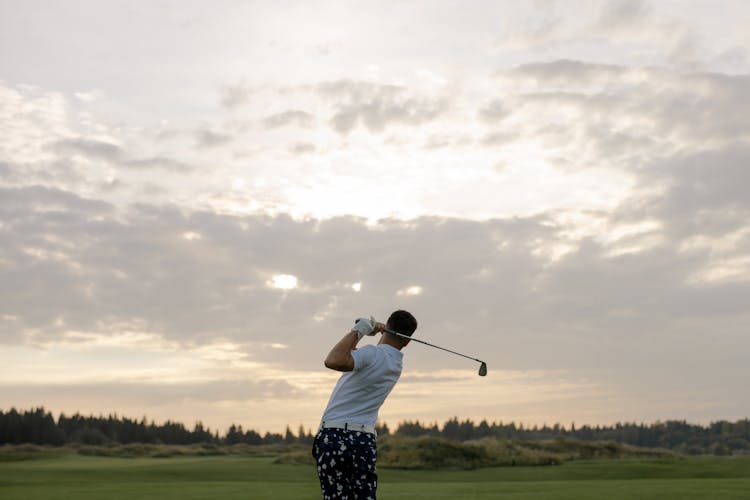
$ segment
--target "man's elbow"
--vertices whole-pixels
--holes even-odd
[[[337,371],[351,371],[353,368],[349,362],[329,357],[325,359],[324,364],[327,368]]]
[[[336,359],[329,356],[325,359],[324,363],[325,367],[333,370],[337,370],[340,364]]]

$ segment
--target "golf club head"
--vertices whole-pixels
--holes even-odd
[[[479,376],[486,376],[487,372],[487,366],[485,362],[481,362],[481,364],[479,370]]]

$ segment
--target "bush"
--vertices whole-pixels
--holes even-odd
[[[545,450],[535,450],[505,441],[488,438],[476,441],[464,442],[451,441],[441,438],[424,436],[417,438],[408,438],[388,437],[382,440],[378,452],[378,464],[384,467],[411,469],[474,469],[482,467],[509,465],[554,465],[562,463],[562,456]]]
[[[642,448],[610,441],[603,442],[587,441],[582,441],[566,438],[557,438],[553,440],[524,442],[523,445],[530,448],[555,453],[563,456],[566,460],[632,458],[654,458],[675,456],[675,453],[663,449],[647,448]]]

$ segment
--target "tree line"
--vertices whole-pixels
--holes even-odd
[[[572,425],[565,427],[560,424],[535,426],[511,423],[463,420],[454,417],[440,426],[436,423],[422,423],[418,420],[401,422],[393,433],[385,423],[377,426],[378,434],[412,437],[430,436],[462,441],[491,438],[528,441],[567,438],[583,441],[611,441],[643,447],[668,449],[688,454],[711,453],[721,455],[750,451],[750,419],[743,419],[735,422],[719,421],[705,425],[691,424],[683,420],[672,420],[648,424],[620,423],[609,426]],[[56,421],[52,413],[41,407],[19,412],[14,408],[6,412],[0,410],[0,445],[28,443],[57,446],[72,443],[99,445],[110,443],[190,444],[209,443],[220,445],[249,444],[312,444],[314,433],[300,426],[296,434],[287,426],[285,433],[257,432],[234,424],[223,434],[205,427],[199,421],[190,430],[181,423],[170,421],[158,424],[143,417],[139,420],[115,415],[103,416],[84,416],[77,413],[71,416],[61,413]]]
[[[267,432],[263,435],[251,430],[244,431],[242,426],[231,425],[227,432],[223,435],[197,422],[191,431],[180,422],[167,421],[161,424],[149,421],[144,417],[139,420],[115,415],[106,416],[84,416],[78,413],[69,416],[61,413],[56,421],[51,413],[41,407],[20,412],[14,408],[6,412],[0,411],[0,444],[21,444],[26,443],[57,446],[72,443],[99,445],[110,443],[128,444],[138,443],[182,445],[201,443],[226,444],[230,445],[241,443],[253,444],[298,443],[312,443],[314,437],[311,431],[306,431],[301,427],[296,436],[288,427],[284,434]]]
[[[567,428],[560,424],[525,426],[521,424],[488,422],[484,420],[477,424],[468,419],[462,421],[455,417],[445,422],[441,428],[436,424],[423,424],[418,421],[404,421],[397,427],[396,434],[415,437],[422,436],[440,436],[450,440],[465,441],[486,438],[492,438],[527,441],[567,438],[583,441],[610,441],[642,447],[667,449],[687,454],[698,454],[709,453],[719,455],[738,453],[750,453],[750,419],[743,419],[733,422],[721,420],[706,425],[692,424],[684,420],[671,420],[649,424],[639,423],[617,423],[610,426],[591,425],[576,426],[574,422]]]

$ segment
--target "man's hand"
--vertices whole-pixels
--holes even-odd
[[[385,330],[386,326],[384,323],[377,322],[374,318],[375,317],[371,317],[371,322],[373,326],[374,331],[373,335],[377,333],[381,333]]]
[[[370,319],[362,317],[356,320],[354,325],[351,330],[357,332],[358,338],[360,339],[365,336],[375,335],[376,332],[373,324],[375,323],[374,318],[370,317]]]

